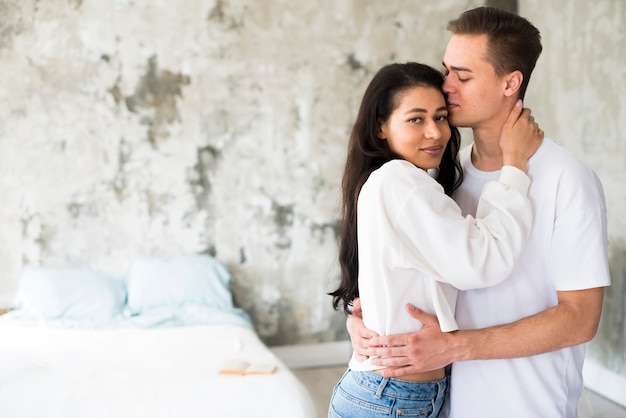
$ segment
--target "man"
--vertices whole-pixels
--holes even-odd
[[[582,368],[586,343],[595,335],[600,318],[604,287],[610,284],[607,248],[606,206],[601,184],[593,171],[570,153],[546,137],[542,145],[528,162],[528,174],[534,180],[528,193],[535,212],[531,234],[514,272],[502,284],[489,288],[460,292],[455,313],[460,331],[441,333],[436,317],[409,306],[409,313],[425,325],[419,332],[380,337],[364,328],[357,309],[347,320],[356,356],[383,356],[372,361],[376,364],[391,367],[381,372],[386,378],[427,371],[452,363],[449,417],[548,417],[576,417],[578,400],[582,391]],[[449,117],[452,124],[473,128],[474,144],[459,154],[465,172],[463,182],[454,197],[465,214],[474,214],[479,195],[487,181],[497,179],[503,161],[498,142],[502,128],[517,98],[523,99],[530,76],[541,51],[540,32],[525,19],[514,14],[491,8],[480,7],[466,12],[447,26],[452,33],[443,61],[447,76],[444,89],[448,96]]]

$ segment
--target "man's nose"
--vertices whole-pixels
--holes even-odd
[[[451,79],[448,75],[444,78],[444,82],[442,88],[445,93],[449,93],[451,92],[453,88]]]

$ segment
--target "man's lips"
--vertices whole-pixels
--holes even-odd
[[[459,107],[459,105],[455,103],[447,103],[447,110],[450,111],[451,111]]]

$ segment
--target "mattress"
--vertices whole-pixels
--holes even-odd
[[[232,417],[287,417],[312,418],[316,416],[314,404],[307,390],[291,371],[266,347],[251,328],[237,325],[223,324],[147,328],[127,327],[92,329],[25,325],[19,321],[0,321],[0,417],[13,418],[89,418]],[[273,373],[264,375],[222,375],[218,373],[221,365],[228,360],[243,360],[253,362],[273,363],[277,366]]]

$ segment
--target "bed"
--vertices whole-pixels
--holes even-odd
[[[209,256],[184,256],[168,258],[144,258],[134,261],[125,278],[115,278],[96,271],[63,269],[25,269],[17,298],[17,309],[0,317],[0,417],[15,418],[131,417],[135,418],[186,417],[316,417],[315,406],[306,389],[295,376],[258,338],[246,313],[233,306],[228,271],[218,262]],[[227,375],[218,373],[225,363],[233,360],[273,365],[276,369],[268,374]]]

